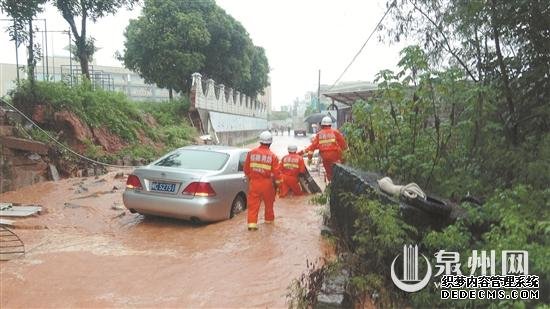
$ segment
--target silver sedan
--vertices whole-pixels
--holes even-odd
[[[123,195],[123,201],[125,206],[130,212],[177,218],[196,222],[205,221],[217,221],[227,219],[246,209],[246,196],[248,188],[247,180],[243,171],[243,166],[248,150],[234,147],[202,145],[183,147],[169,153],[157,160],[146,166],[135,169],[132,174],[128,176],[126,189]]]

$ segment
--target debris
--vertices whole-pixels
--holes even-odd
[[[37,161],[41,159],[41,156],[39,154],[35,153],[31,153],[27,158],[33,161]]]
[[[5,219],[0,219],[0,225],[3,226],[13,226],[15,222],[16,221]]]
[[[346,293],[346,285],[349,280],[349,272],[345,270],[341,270],[339,273],[333,276],[325,277],[320,291],[317,297],[317,301],[316,308],[350,308],[350,301],[348,296]]]
[[[0,260],[4,261],[13,259],[25,255],[25,248],[24,244],[18,236],[9,229],[3,226],[0,226]]]
[[[23,139],[14,137],[0,136],[0,144],[8,148],[13,149],[26,151],[30,152],[34,152],[39,154],[46,155],[48,154],[49,146],[41,142]]]
[[[7,206],[5,207],[0,209],[0,216],[17,217],[24,217],[32,215],[41,211],[43,207],[37,206]]]
[[[55,165],[51,164],[49,164],[49,170],[51,178],[54,181],[59,181],[60,179],[59,173]]]
[[[323,225],[321,228],[321,235],[325,237],[330,237],[334,235],[334,233],[332,229],[326,225]]]
[[[64,208],[79,208],[83,206],[75,204],[74,204],[66,202],[64,204]]]
[[[113,177],[116,179],[124,178],[124,174],[123,172],[119,172]]]
[[[115,202],[111,207],[111,209],[116,210],[124,210],[125,208],[124,206],[120,205],[121,204]]]
[[[132,158],[129,156],[124,156],[122,160],[123,160],[123,165],[127,166],[131,166],[132,164]]]
[[[119,190],[119,189],[116,185],[114,186],[113,186],[112,190],[113,192]]]
[[[94,168],[86,168],[88,169],[84,170],[84,176],[90,177],[91,176],[95,176],[95,172]]]
[[[112,220],[119,218],[120,218],[126,215],[126,212],[123,212],[113,217]]]

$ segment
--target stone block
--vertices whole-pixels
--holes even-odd
[[[4,136],[0,136],[0,144],[8,148],[33,152],[44,155],[48,153],[49,148],[45,143],[30,140],[12,137]]]
[[[0,136],[13,136],[14,130],[13,131],[13,126],[1,125],[0,126]]]
[[[56,181],[60,180],[59,172],[58,171],[55,165],[51,164],[49,164],[49,171],[51,180]]]
[[[325,277],[323,281],[322,287],[317,296],[317,301],[314,308],[325,309],[331,309],[350,308],[351,304],[350,299],[346,292],[346,286],[349,279],[349,274],[345,269],[333,276]]]

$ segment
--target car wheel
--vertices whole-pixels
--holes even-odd
[[[232,203],[230,213],[230,218],[232,218],[237,214],[245,210],[246,208],[246,201],[242,194],[240,194],[236,196]]]

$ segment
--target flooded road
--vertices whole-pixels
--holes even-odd
[[[126,178],[115,179],[115,171],[99,177],[77,178],[39,184],[0,195],[0,201],[41,204],[46,209],[40,215],[25,219],[17,219],[19,227],[13,229],[25,243],[27,254],[22,258],[0,263],[0,307],[187,307],[286,307],[285,300],[288,284],[306,269],[306,259],[314,260],[330,250],[320,236],[321,219],[317,207],[309,204],[309,197],[278,199],[275,204],[276,225],[264,225],[261,217],[258,232],[247,232],[246,227],[246,213],[242,213],[230,220],[207,225],[195,226],[183,221],[131,214],[122,207],[122,194]],[[286,136],[275,136],[272,148],[280,157],[286,154],[287,143],[295,143],[300,150],[309,143],[309,138],[295,138]]]

